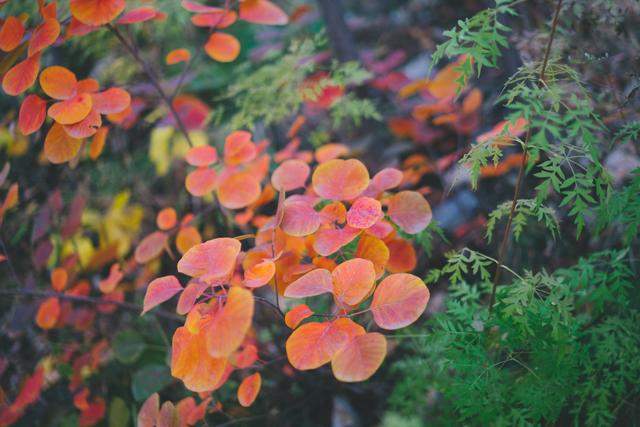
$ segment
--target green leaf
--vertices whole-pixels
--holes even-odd
[[[128,427],[130,418],[130,413],[123,399],[119,397],[114,397],[116,398],[112,399],[109,408],[108,419],[108,423],[109,427]]]
[[[173,380],[166,365],[147,365],[139,370],[133,375],[132,382],[132,392],[135,400],[142,401],[152,394],[161,390]]]
[[[141,336],[136,332],[132,330],[126,330],[118,333],[113,342],[113,348],[116,359],[125,364],[132,364],[137,360],[145,349],[146,345]]]

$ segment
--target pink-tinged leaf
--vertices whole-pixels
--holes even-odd
[[[8,95],[17,96],[33,86],[37,78],[40,65],[40,54],[36,54],[17,64],[8,71],[5,74],[2,81],[2,88]]]
[[[190,12],[197,13],[216,13],[224,10],[218,7],[204,5],[200,3],[190,0],[182,0],[181,4],[183,8]]]
[[[196,278],[208,283],[218,284],[227,280],[233,271],[239,253],[241,248],[241,244],[238,240],[231,238],[217,238],[205,242],[192,247],[184,255],[179,261],[177,267],[178,271],[189,276]]]
[[[210,169],[206,167],[201,167],[187,174],[185,182],[185,186],[188,192],[194,196],[201,197],[211,193],[216,188],[217,182],[217,173],[214,169]]]
[[[337,266],[332,272],[333,288],[333,292],[337,301],[343,304],[351,306],[355,305],[359,303],[370,294],[375,283],[376,274],[373,263],[369,259],[355,258],[346,261]]]
[[[340,318],[330,322],[311,322],[304,324],[293,331],[286,342],[286,351],[288,360],[294,368],[301,370],[315,369],[327,363],[355,337],[366,334],[365,329],[348,318]]]
[[[54,18],[48,18],[33,31],[29,44],[28,55],[31,56],[45,49],[53,44],[59,37],[61,28],[59,22]]]
[[[331,271],[321,268],[310,271],[287,286],[284,292],[284,297],[297,298],[302,298],[309,297],[331,292],[333,291]]]
[[[376,174],[372,179],[372,183],[375,188],[380,191],[386,191],[393,188],[399,186],[402,181],[403,177],[403,173],[399,170],[394,168],[385,168]]]
[[[144,6],[134,9],[133,9],[121,16],[116,22],[116,24],[125,25],[138,23],[148,21],[156,18],[158,12],[157,12],[155,8],[148,6]]]
[[[169,52],[165,58],[166,65],[173,65],[182,62],[188,62],[191,57],[191,53],[186,49],[182,48],[180,49],[176,49]]]
[[[63,127],[66,133],[72,138],[81,139],[87,138],[95,135],[102,125],[102,116],[93,108],[86,117],[82,120],[80,122],[69,125],[64,125]]]
[[[131,98],[129,93],[123,89],[114,87],[99,93],[92,94],[93,106],[100,114],[117,114],[127,109],[131,103]]]
[[[352,227],[360,229],[366,229],[371,227],[384,217],[381,204],[378,200],[368,197],[359,197],[352,205],[347,213],[347,224]]]
[[[274,276],[276,271],[276,267],[273,260],[267,259],[255,264],[245,271],[243,284],[249,288],[255,288],[263,286],[269,283]]]
[[[148,235],[140,242],[136,248],[134,255],[134,257],[137,263],[144,264],[158,257],[166,247],[168,237],[166,233],[160,231],[156,231]]]
[[[292,202],[285,202],[284,207],[284,214],[281,225],[282,230],[290,236],[301,237],[312,234],[319,228],[321,220],[320,216],[309,203],[302,201],[296,201]]]
[[[330,256],[355,239],[362,230],[347,226],[341,229],[334,229],[330,228],[326,229],[320,229],[315,235],[315,239],[313,244],[313,248],[319,255],[326,256]]]
[[[22,103],[20,109],[18,123],[18,128],[23,135],[29,135],[39,130],[45,121],[46,115],[46,102],[37,95],[31,94],[26,97]]]
[[[216,162],[217,162],[218,157],[216,149],[213,147],[208,145],[204,145],[191,148],[186,154],[185,159],[190,165],[198,167],[208,166]]]
[[[7,52],[13,51],[15,49],[20,45],[25,33],[24,25],[21,20],[13,16],[8,16],[0,29],[0,50]]]
[[[247,131],[240,130],[238,131],[234,131],[225,138],[224,153],[224,163],[231,166],[244,164],[255,159],[257,152],[256,146],[252,141],[252,134]]]
[[[178,301],[176,312],[181,315],[187,314],[194,306],[196,301],[209,286],[208,284],[202,282],[196,281],[191,281],[184,290],[181,294]]]
[[[298,159],[285,160],[278,168],[276,168],[271,177],[271,181],[272,185],[276,190],[288,192],[305,186],[306,181],[310,174],[310,168],[308,164]]]
[[[286,25],[289,19],[286,13],[279,7],[270,1],[268,0],[245,0],[240,3],[239,15],[240,19],[256,24],[271,25]]]
[[[149,396],[142,406],[138,414],[137,419],[137,423],[138,427],[155,427],[157,419],[159,414],[160,402],[158,393],[155,393]]]
[[[311,317],[315,313],[305,304],[300,304],[292,309],[286,313],[285,318],[285,324],[291,329],[295,329],[301,322],[307,318]]]
[[[371,309],[376,324],[382,328],[391,330],[403,328],[415,322],[421,315],[424,311],[429,300],[430,294],[428,289],[421,279],[413,275],[404,273],[390,275],[381,282],[374,293]]]
[[[257,397],[259,393],[261,386],[261,374],[257,372],[243,379],[238,389],[237,396],[240,405],[244,407],[248,407],[252,405]]]
[[[158,305],[168,300],[183,289],[180,283],[176,277],[172,275],[166,276],[155,279],[148,285],[143,304],[143,310],[141,314],[142,315]]]
[[[247,207],[259,199],[261,192],[259,177],[248,171],[244,171],[225,175],[221,178],[217,190],[217,194],[221,205],[230,209],[239,209]]]
[[[416,234],[424,230],[430,224],[432,217],[432,213],[430,205],[427,201],[420,193],[413,191],[403,191],[396,194],[390,198],[388,206],[388,213],[391,219],[404,231],[409,234]]]
[[[339,380],[345,382],[355,382],[364,381],[371,377],[378,369],[386,356],[387,349],[387,345],[385,337],[378,333],[367,333],[367,334],[356,336],[342,349],[333,358],[331,365],[334,376]]]
[[[323,198],[337,201],[344,200],[352,200],[361,194],[367,187],[370,181],[368,172],[363,163],[355,159],[344,160],[340,159],[333,159],[321,164],[315,168],[312,178],[312,183],[314,191]]]
[[[123,272],[120,270],[120,266],[118,263],[114,263],[111,267],[108,277],[104,280],[100,280],[99,284],[99,288],[101,292],[105,294],[109,294],[113,292],[124,276]]]
[[[236,22],[237,18],[236,12],[232,11],[225,11],[223,10],[218,12],[212,13],[206,13],[198,14],[192,17],[191,20],[194,25],[200,27],[205,27],[221,29],[227,28],[231,25]]]

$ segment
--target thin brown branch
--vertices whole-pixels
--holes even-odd
[[[162,87],[155,73],[148,63],[143,59],[134,43],[129,43],[117,27],[107,23],[107,26],[125,48],[130,55],[135,59],[149,79],[150,83],[154,88],[163,102],[170,111],[174,118],[179,130],[183,135],[189,144],[192,148],[194,145],[183,122],[175,108],[171,99],[166,93]]]
[[[524,184],[524,179],[525,171],[528,160],[528,143],[531,137],[531,128],[530,125],[523,141],[523,155],[519,170],[516,184],[509,214],[500,246],[496,268],[492,282],[492,290],[489,305],[489,313],[491,314],[494,306],[497,288],[501,275],[502,269],[511,232],[511,228],[516,207],[519,198]],[[552,23],[549,39],[545,49],[543,62],[541,68],[539,78],[541,83],[544,83],[551,49],[555,36],[563,0],[558,0],[556,6]]]

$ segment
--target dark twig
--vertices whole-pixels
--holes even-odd
[[[489,305],[489,313],[491,314],[494,305],[497,288],[499,282],[509,240],[515,209],[523,187],[525,171],[528,159],[528,143],[530,139],[532,131],[530,125],[523,141],[523,155],[519,170],[516,184],[509,214],[500,246],[498,260],[492,283],[492,290]],[[549,39],[544,53],[544,57],[539,77],[540,82],[543,83],[546,77],[545,73],[547,68],[551,49],[557,29],[558,22],[563,0],[558,0],[556,6],[551,28]]]
[[[173,105],[172,101],[162,87],[154,71],[149,65],[141,56],[135,44],[129,43],[118,29],[118,28],[108,23],[107,26],[125,48],[136,61],[148,77],[151,84],[155,89],[160,97],[172,114],[179,129],[189,144],[192,148],[194,145],[184,124]]]

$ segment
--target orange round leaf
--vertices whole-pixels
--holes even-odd
[[[224,153],[224,160],[227,165],[237,165],[249,162],[256,157],[257,152],[255,144],[251,141],[252,135],[250,132],[244,131],[234,131],[225,138]]]
[[[40,53],[27,58],[18,64],[17,64],[4,74],[2,82],[2,88],[8,95],[17,96],[33,86],[37,78],[40,65]]]
[[[302,201],[295,201],[291,202],[285,202],[284,209],[284,214],[281,225],[282,230],[287,234],[291,236],[300,237],[306,236],[314,233],[319,228],[321,220],[320,216],[309,203]]]
[[[40,85],[45,94],[57,100],[65,100],[74,97],[77,93],[77,88],[78,82],[75,74],[67,68],[60,66],[52,66],[44,69],[41,73],[39,79]]]
[[[84,24],[92,26],[98,26],[106,24],[114,20],[125,8],[126,4],[125,0],[70,0],[70,9],[72,14],[76,19]]]
[[[238,240],[231,238],[216,238],[197,245],[188,250],[179,261],[177,265],[178,271],[189,276],[200,279],[205,282],[218,284],[228,279],[236,264],[236,260],[241,248],[241,244]]]
[[[53,44],[59,37],[61,28],[59,22],[54,18],[46,18],[33,32],[29,42],[28,55],[31,56],[43,50]]]
[[[417,257],[413,245],[408,241],[400,238],[396,238],[386,242],[390,254],[388,263],[386,268],[391,273],[398,273],[409,272],[415,269],[417,262]]]
[[[286,13],[279,7],[270,1],[268,0],[245,0],[240,3],[239,14],[240,19],[256,24],[271,25],[286,25],[289,19]]]
[[[371,306],[371,310],[376,324],[382,328],[392,330],[401,328],[409,325],[417,320],[424,311],[427,305],[430,295],[429,290],[420,278],[410,274],[400,273],[388,276],[379,284],[374,294]]]
[[[207,54],[213,59],[219,62],[232,62],[237,58],[240,52],[240,43],[235,36],[229,34],[218,32],[214,32],[209,38],[204,47]]]
[[[190,52],[187,49],[181,48],[173,50],[166,55],[165,61],[167,65],[173,65],[182,62],[187,62],[190,60],[191,56]]]
[[[313,315],[313,311],[305,304],[300,304],[292,309],[286,313],[285,318],[285,323],[290,329],[294,329],[305,319]]]
[[[431,221],[432,217],[431,207],[425,198],[419,193],[415,191],[403,191],[396,194],[390,198],[388,208],[388,213],[391,219],[404,231],[409,234],[417,234],[426,228]]]
[[[285,160],[278,168],[276,168],[271,177],[271,181],[272,185],[276,190],[288,192],[305,186],[305,183],[310,174],[310,168],[308,164],[298,159]]]
[[[393,168],[385,168],[377,173],[372,179],[372,183],[377,191],[385,191],[397,187],[401,183],[403,178],[403,174],[400,170]]]
[[[177,278],[172,275],[170,275],[154,279],[148,286],[144,298],[142,315],[158,305],[172,298],[174,295],[183,290],[183,288]]]
[[[61,267],[56,267],[58,268],[53,269],[51,273],[50,277],[52,288],[56,291],[60,292],[64,290],[67,285],[68,275],[67,270]]]
[[[212,192],[215,189],[217,181],[217,174],[215,170],[204,167],[201,167],[189,173],[186,178],[185,182],[185,186],[188,192],[194,196],[201,197]]]
[[[322,198],[334,200],[350,200],[355,198],[363,192],[367,187],[369,183],[369,175],[365,166],[359,160],[353,159],[346,160],[338,159],[333,159],[319,165],[315,170],[312,177],[313,190]]]
[[[237,394],[238,401],[242,407],[248,407],[252,405],[256,398],[259,393],[261,386],[261,374],[257,372],[243,379],[238,389]]]
[[[44,144],[44,149],[45,157],[52,163],[57,164],[64,163],[76,157],[82,144],[81,140],[69,136],[61,125],[54,123],[47,134]]]
[[[373,263],[369,260],[360,258],[355,258],[344,262],[339,265],[332,271],[333,287],[333,292],[336,298],[340,303],[352,306],[357,304],[363,300],[370,292],[374,286],[376,275]]]
[[[217,312],[204,328],[206,329],[206,343],[208,353],[213,357],[227,357],[234,351],[239,348],[244,340],[245,336],[251,325],[254,309],[254,301],[252,292],[248,290],[235,286],[228,291],[225,306]]]
[[[81,93],[67,100],[61,101],[54,104],[49,108],[48,113],[49,116],[58,123],[62,125],[68,125],[78,123],[87,117],[91,111],[93,104],[91,94]]]
[[[376,274],[376,278],[380,278],[384,272],[390,256],[390,251],[386,244],[380,239],[371,235],[363,234],[360,239],[354,257],[368,259],[373,263]]]
[[[174,333],[172,342],[171,371],[172,375],[182,380],[186,388],[195,392],[205,392],[215,389],[222,378],[227,368],[227,359],[223,358],[215,358],[209,355],[206,348],[205,337],[203,329],[196,335],[190,333],[186,327],[179,327]]]
[[[238,209],[246,207],[258,200],[261,193],[260,184],[255,175],[248,172],[237,172],[222,178],[217,190],[218,197],[221,204],[225,207],[231,209]]]
[[[18,128],[23,135],[29,135],[39,130],[45,121],[46,115],[46,102],[38,96],[33,94],[30,94],[25,98],[20,107],[18,123]]]
[[[45,329],[52,329],[56,324],[60,315],[60,304],[58,299],[54,297],[50,297],[42,302],[40,306],[36,315],[36,323],[40,328]]]
[[[8,16],[0,29],[0,50],[7,52],[12,51],[19,46],[24,36],[25,30],[24,25],[21,20],[13,16]]]
[[[355,382],[364,381],[371,377],[378,369],[386,356],[387,344],[385,337],[378,333],[367,333],[355,337],[341,350],[334,357],[331,364],[333,373],[336,379],[345,382]]]
[[[163,232],[157,231],[148,235],[140,242],[136,248],[134,255],[135,260],[140,264],[145,264],[159,256],[166,247],[168,236]]]
[[[217,152],[215,148],[208,145],[204,145],[191,148],[186,154],[185,159],[190,165],[198,167],[208,166],[216,162],[218,158]]]
[[[334,291],[333,290],[332,279],[330,271],[328,270],[321,268],[310,271],[287,286],[284,292],[284,297],[297,298],[302,298],[314,296]]]
[[[102,92],[92,94],[93,106],[100,114],[117,114],[127,109],[131,103],[131,96],[126,90],[114,87]]]
[[[69,125],[63,125],[64,129],[69,136],[79,139],[87,138],[95,135],[102,125],[102,119],[100,114],[95,109],[91,109],[88,115],[82,120],[80,122]]]
[[[255,264],[245,271],[243,284],[247,287],[251,288],[255,288],[263,286],[269,283],[275,274],[276,268],[274,261],[270,260],[265,260],[256,264]]]
[[[172,228],[176,225],[177,221],[177,214],[174,208],[170,207],[167,207],[158,212],[156,219],[156,224],[160,230],[168,230]]]
[[[196,245],[201,243],[202,239],[200,234],[196,228],[192,226],[187,226],[180,229],[176,237],[176,246],[179,252],[182,254],[186,253],[189,249]]]

